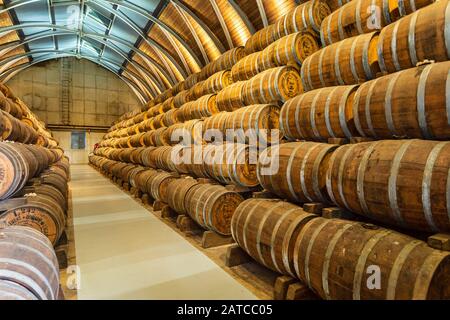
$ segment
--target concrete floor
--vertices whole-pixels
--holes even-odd
[[[230,276],[212,261],[166,225],[137,203],[129,196],[92,168],[86,165],[76,165],[72,168],[72,179],[71,183],[75,234],[76,258],[81,274],[81,287],[78,292],[78,299],[255,299],[255,296]]]

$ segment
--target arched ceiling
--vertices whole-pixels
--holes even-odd
[[[292,0],[75,0],[0,0],[0,80],[6,81],[16,74],[37,63],[47,60],[70,56],[87,59],[96,63],[115,73],[130,86],[142,102],[146,102],[217,58],[222,53],[236,46],[244,45],[246,40],[257,30],[275,21],[299,1]]]

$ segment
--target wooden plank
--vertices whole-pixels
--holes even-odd
[[[320,215],[321,214],[324,207],[325,206],[321,203],[305,203],[303,206],[303,210],[306,212]]]
[[[203,248],[209,248],[221,246],[234,243],[234,239],[230,236],[224,236],[217,233],[213,231],[205,231],[203,234],[202,240],[202,244],[201,244]]]
[[[286,300],[287,292],[290,285],[296,282],[298,282],[298,280],[289,276],[280,276],[275,280],[274,291],[273,296],[274,300]]]
[[[161,211],[164,206],[165,206],[167,205],[163,202],[159,200],[155,200],[153,203],[153,210],[156,211]]]
[[[225,265],[228,267],[232,267],[236,266],[253,261],[253,259],[241,248],[236,244],[232,244],[227,250],[225,260]]]
[[[290,285],[289,285],[286,296],[286,300],[317,300],[318,298],[306,285],[300,282],[296,282]]]
[[[446,251],[450,251],[450,234],[444,234],[440,233],[442,234],[437,234],[429,237],[427,242],[430,247],[440,250]]]

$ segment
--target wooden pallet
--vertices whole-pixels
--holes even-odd
[[[304,283],[297,279],[283,275],[278,275],[273,285],[273,300],[315,300],[319,299]],[[258,264],[255,260],[248,255],[243,249],[236,244],[234,244],[228,247],[225,257],[225,264],[227,267],[232,268],[245,264]]]

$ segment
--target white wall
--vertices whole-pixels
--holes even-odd
[[[71,149],[71,131],[54,131],[53,134],[54,138],[59,141],[61,146],[65,151],[65,153],[69,158],[71,160],[71,164],[85,164],[89,163],[88,158],[89,153],[93,151],[94,145],[98,142],[102,140],[104,133],[92,133],[86,132],[86,150],[75,150]]]
[[[81,126],[103,126],[107,127],[123,113],[141,107],[141,104],[130,88],[118,77],[109,71],[89,61],[72,58],[73,67],[72,74],[70,117],[70,124]],[[61,118],[62,114],[61,106],[61,62],[57,60],[51,60],[35,65],[20,73],[7,82],[15,94],[25,102],[42,121],[49,125],[58,125],[62,124]]]

